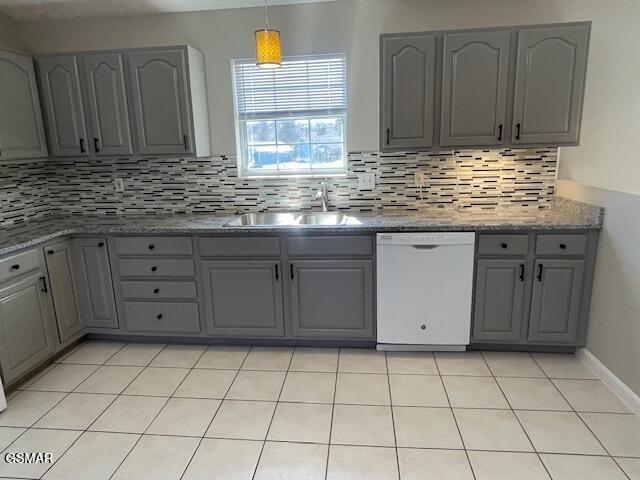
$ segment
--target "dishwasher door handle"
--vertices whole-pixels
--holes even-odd
[[[412,248],[420,250],[433,250],[441,246],[439,245],[411,245]]]

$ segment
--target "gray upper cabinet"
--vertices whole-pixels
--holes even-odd
[[[32,57],[26,55],[0,50],[0,160],[47,157],[47,150],[37,85]]]
[[[575,24],[566,26],[525,28],[518,30],[517,59],[513,119],[512,142],[516,144],[577,144],[579,139],[590,29],[590,24]]]
[[[75,277],[77,281],[76,286],[80,312],[88,327],[109,328],[118,328],[118,323],[109,257],[106,240],[102,238],[77,238],[73,240]]]
[[[371,260],[295,260],[291,265],[290,271],[291,283],[291,310],[292,334],[296,337],[309,337],[374,339],[373,296],[373,265]]]
[[[517,342],[520,338],[523,316],[525,284],[525,258],[521,259],[481,259],[477,260],[473,333],[473,341]]]
[[[436,47],[436,37],[432,35],[411,35],[399,37],[381,37],[381,128],[380,137],[381,149],[404,148],[428,148],[433,145],[434,127]]]
[[[72,338],[85,327],[79,312],[75,286],[77,283],[74,278],[72,263],[72,241],[64,241],[44,247],[47,270],[49,277],[49,284],[53,300],[58,330],[59,339],[63,343]]]
[[[198,156],[206,156],[210,154],[209,126],[204,61],[202,53],[190,47],[164,49],[135,50],[128,53],[131,90],[138,151],[143,154],[187,154],[194,153]]]
[[[66,157],[89,155],[88,139],[83,106],[79,72],[78,57],[74,55],[63,55],[59,56],[47,56],[37,59],[40,88],[47,125],[49,144],[52,155]]]
[[[576,341],[578,330],[582,300],[584,279],[584,259],[537,259],[535,266],[535,277],[533,289],[529,329],[529,340],[538,342],[559,343],[572,343]]]
[[[125,83],[123,59],[121,53],[105,53],[103,54],[91,54],[82,56],[85,83],[86,87],[87,111],[92,134],[90,147],[95,155],[127,155],[133,153],[131,138]]]
[[[284,335],[284,326],[281,266],[279,260],[238,260],[206,261],[202,262],[203,282],[206,315],[208,324],[208,334],[213,335],[236,336],[267,336],[280,337]]]
[[[440,145],[445,146],[486,145],[500,145],[504,143],[504,129],[506,117],[509,64],[509,53],[511,32],[507,30],[444,34],[441,122],[441,132]]]
[[[0,289],[0,362],[5,385],[11,382],[40,364],[54,353],[57,345],[54,335],[54,317],[49,296],[44,285],[45,278],[39,271]]]

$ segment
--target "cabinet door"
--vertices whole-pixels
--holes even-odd
[[[151,50],[128,53],[133,106],[136,125],[137,145],[140,153],[152,154],[192,153],[192,145],[188,84],[186,73],[185,50]]]
[[[487,145],[503,145],[505,138],[504,129],[508,90],[508,74],[510,39],[511,33],[507,31],[485,31],[485,32],[450,34],[444,34],[441,128],[441,146]]]
[[[436,41],[434,36],[421,35],[397,38],[384,36],[382,40],[381,111],[381,121],[380,142],[382,148],[427,148],[433,146]]]
[[[537,259],[535,266],[535,276],[532,299],[529,328],[529,341],[557,343],[573,343],[576,339],[578,326],[580,319],[580,309],[584,279],[584,260]]]
[[[240,260],[236,261],[211,261],[203,262],[203,280],[208,332],[211,335],[242,336],[283,336],[284,332],[281,267],[279,261],[265,261]]]
[[[291,285],[291,314],[293,335],[297,337],[329,337],[374,339],[373,303],[373,268],[371,260],[347,260],[343,261],[325,260],[302,260],[293,262],[290,269]]]
[[[523,319],[523,303],[525,287],[525,259],[480,259],[477,261],[473,326],[473,340],[482,342],[493,341],[499,342],[510,341],[518,341],[520,338]]]
[[[65,241],[45,247],[47,269],[49,276],[49,283],[53,299],[59,338],[62,343],[71,338],[85,327],[79,312],[75,288],[76,283],[72,267],[72,241]]]
[[[77,280],[76,287],[80,313],[87,327],[112,328],[118,328],[118,319],[116,311],[112,277],[106,240],[102,238],[79,238],[73,240],[75,276]]]
[[[39,97],[32,58],[29,56],[0,50],[0,160],[47,157],[47,151]]]
[[[517,62],[515,88],[512,143],[533,144],[577,143],[579,139],[590,25],[585,25],[523,29],[518,32]]]
[[[132,153],[130,128],[125,86],[123,60],[121,54],[117,53],[83,55],[84,75],[86,84],[87,108],[93,137],[91,141],[91,147],[96,155],[126,155]]]
[[[68,55],[66,56],[51,56],[39,58],[38,63],[40,86],[45,114],[47,120],[49,143],[53,156],[85,156],[89,154],[79,78],[78,57]]]
[[[43,281],[44,277],[37,273],[0,290],[0,361],[5,384],[9,383],[38,365],[54,352],[56,347],[53,330],[53,316],[49,297],[45,290]]]

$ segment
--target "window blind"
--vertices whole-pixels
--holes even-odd
[[[253,60],[235,60],[233,65],[237,115],[240,120],[303,116],[346,115],[346,55],[328,55],[327,56],[293,57],[283,60],[281,68],[270,70],[258,68]]]

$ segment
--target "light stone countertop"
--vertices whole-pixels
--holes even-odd
[[[86,216],[50,217],[45,219],[14,225],[0,227],[0,256],[66,236],[77,234],[91,235],[130,234],[190,234],[311,232],[338,233],[465,231],[523,231],[586,230],[601,229],[604,211],[600,207],[557,197],[549,208],[537,210],[517,207],[482,211],[460,211],[456,209],[445,209],[427,208],[414,211],[379,211],[370,213],[341,211],[350,216],[348,224],[336,226],[307,225],[301,226],[259,226],[225,227],[226,223],[236,216],[231,214],[221,215],[204,214],[125,216],[102,217]]]

